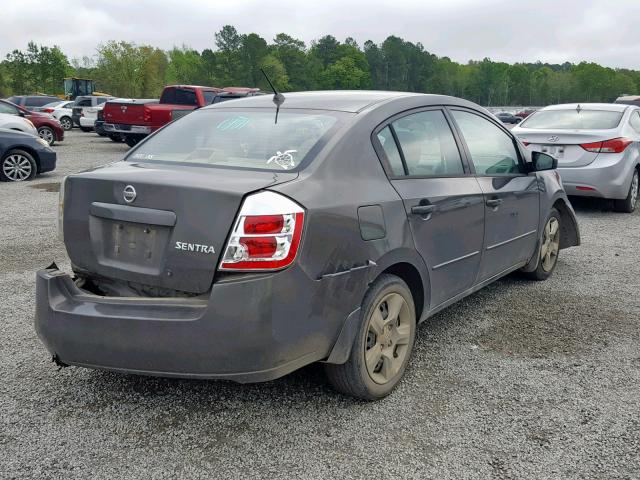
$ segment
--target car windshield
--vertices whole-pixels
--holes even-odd
[[[214,166],[273,170],[294,170],[314,154],[314,148],[319,149],[338,128],[343,112],[281,111],[275,124],[275,109],[228,109],[207,109],[194,112],[169,125],[143,143],[128,156],[126,160],[160,161],[210,165]]]
[[[520,124],[521,128],[542,129],[612,129],[618,126],[624,112],[601,110],[592,110],[564,109],[562,110],[547,110],[539,111],[531,115],[524,121]]]

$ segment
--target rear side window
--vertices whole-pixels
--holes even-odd
[[[636,110],[632,115],[630,119],[630,123],[632,127],[636,132],[640,133],[640,112]]]
[[[51,97],[47,97],[36,96],[32,97],[27,97],[25,104],[26,107],[41,107],[55,100]]]
[[[463,175],[464,171],[460,153],[450,128],[443,112],[439,110],[434,110],[411,114],[392,123],[402,151],[409,175],[416,176],[452,176]]]
[[[91,106],[91,99],[82,99],[75,104],[76,107],[80,107]]]
[[[210,91],[204,91],[203,94],[206,106],[213,103],[216,96],[216,92]]]
[[[545,110],[539,111],[529,116],[525,121],[520,124],[521,128],[540,129],[615,129],[620,123],[623,112],[600,110],[589,110],[577,109],[555,110]]]
[[[108,101],[110,99],[107,97],[99,97],[97,100],[97,104],[100,105]]]
[[[518,154],[513,139],[494,124],[478,115],[463,111],[453,110],[452,114],[461,131],[464,138],[477,174],[493,176],[500,175],[510,175],[520,173]]]
[[[195,91],[186,89],[176,88],[170,88],[164,90],[162,95],[160,99],[160,103],[183,105],[197,105],[197,99]]]
[[[7,99],[8,101],[17,105],[21,105],[21,102],[22,98],[17,96],[12,96]]]
[[[403,176],[405,173],[400,153],[389,126],[387,126],[378,133],[377,137],[384,150],[392,171],[395,176]]]

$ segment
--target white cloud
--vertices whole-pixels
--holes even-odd
[[[640,3],[636,0],[601,1],[597,0],[485,0],[481,2],[470,0],[431,1],[403,0],[393,2],[374,0],[324,0],[320,1],[278,0],[270,2],[253,0],[153,0],[94,2],[75,0],[59,0],[52,2],[22,0],[18,2],[3,2],[0,29],[0,57],[16,48],[24,49],[29,39],[44,45],[58,44],[70,57],[93,55],[97,45],[112,39],[146,43],[167,49],[184,43],[199,50],[214,47],[214,33],[226,24],[232,24],[242,33],[256,32],[270,41],[276,33],[284,32],[308,42],[325,34],[332,34],[341,40],[348,36],[354,37],[360,44],[369,39],[380,42],[392,34],[413,42],[421,42],[428,51],[463,62],[486,57],[511,62],[522,61],[577,62],[582,60],[593,61],[609,66],[640,69],[637,53],[640,49]]]

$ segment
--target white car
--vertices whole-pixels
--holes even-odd
[[[638,197],[640,181],[640,108],[636,105],[581,103],[549,106],[535,112],[511,130],[531,151],[538,151],[554,156],[558,162],[558,172],[561,176],[567,195],[598,197],[613,200],[615,210],[629,213],[634,211]]]
[[[0,113],[0,128],[15,130],[31,134],[37,137],[39,136],[36,128],[31,121],[23,117],[12,114],[4,113]]]
[[[72,115],[72,108],[74,104],[74,101],[63,100],[63,101],[53,102],[42,107],[41,111],[49,114],[59,121],[66,132],[73,128]]]
[[[90,95],[92,96],[83,96],[77,97],[73,106],[72,120],[75,125],[79,126],[83,132],[88,132],[94,130],[94,123],[97,117],[97,107],[114,98],[115,97],[99,96]]]

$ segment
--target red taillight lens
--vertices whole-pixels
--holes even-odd
[[[45,113],[51,113],[55,110],[52,108],[43,108],[41,111]]]
[[[622,137],[604,141],[582,144],[580,146],[587,151],[595,153],[621,153],[634,141],[627,138]]]
[[[247,216],[244,220],[244,232],[247,234],[274,234],[282,232],[284,225],[284,215],[265,215],[263,216]]]
[[[301,240],[304,222],[304,211],[298,204],[281,195],[271,192],[260,192],[250,196],[245,200],[225,249],[220,266],[221,270],[245,271],[256,270],[277,270],[287,267],[295,260]]]
[[[146,122],[151,122],[151,112],[148,108],[144,107],[143,114],[143,120]]]

